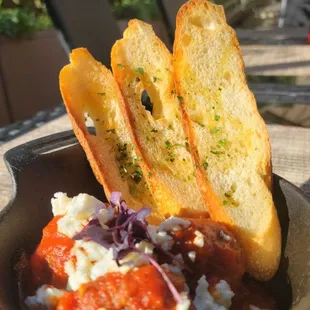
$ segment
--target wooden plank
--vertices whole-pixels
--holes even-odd
[[[310,68],[310,45],[243,45],[241,47],[245,65],[246,74],[251,75],[264,75],[275,76],[279,75],[284,76],[309,76]]]

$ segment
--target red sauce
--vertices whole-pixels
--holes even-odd
[[[134,271],[129,272],[125,275],[118,273],[110,273],[105,275],[90,283],[82,285],[78,291],[66,294],[60,301],[56,310],[67,310],[72,309],[76,310],[83,309],[97,309],[101,307],[107,310],[116,310],[125,309],[130,310],[173,309],[175,308],[175,302],[167,286],[160,273],[152,265],[145,265]],[[184,278],[170,273],[167,274],[178,290],[183,291],[184,285]]]
[[[57,231],[57,221],[61,218],[57,216],[52,219],[52,221],[44,228],[42,239],[40,243],[30,260],[30,266],[32,273],[32,279],[30,280],[31,286],[34,290],[44,284],[49,284],[61,289],[66,287],[68,277],[64,270],[64,265],[69,257],[70,251],[74,244],[73,240],[62,234]]]
[[[249,281],[244,279],[245,267],[245,258],[242,251],[232,233],[225,225],[213,221],[209,219],[203,220],[192,220],[192,225],[186,229],[170,232],[171,236],[176,240],[171,252],[175,254],[181,253],[185,263],[190,269],[184,272],[185,277],[166,272],[178,291],[183,292],[185,280],[190,289],[190,295],[193,300],[198,279],[202,276],[206,275],[211,293],[217,283],[222,279],[228,282],[235,293],[230,310],[244,310],[249,309],[249,305],[254,305],[263,309],[276,310],[275,302],[264,290],[262,285],[253,280]],[[109,273],[92,282],[82,285],[78,291],[66,293],[60,301],[57,310],[82,309],[97,309],[101,307],[108,310],[126,309],[130,310],[175,309],[175,302],[166,283],[158,271],[152,265],[146,265],[124,275],[119,273]],[[57,232],[57,222],[60,217],[56,217],[43,229],[43,237],[40,244],[30,259],[31,279],[26,281],[32,289],[31,295],[39,287],[44,284],[49,284],[61,289],[66,287],[68,277],[64,271],[64,265],[69,257],[70,251],[74,243],[71,239]],[[194,243],[196,229],[204,235],[204,246],[198,247]],[[164,255],[159,255],[160,264],[171,263],[170,259]],[[196,259],[192,262],[188,255],[189,251],[195,251]]]

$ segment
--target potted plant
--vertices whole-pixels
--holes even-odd
[[[137,18],[141,20],[145,21],[152,25],[155,32],[168,47],[171,43],[169,41],[165,26],[162,21],[162,17],[159,9],[156,0],[110,0],[111,6],[114,14],[118,22],[119,27],[122,32],[127,28],[128,21],[133,18]]]
[[[58,32],[54,28],[43,3],[39,0],[11,1],[8,0],[4,1],[0,0],[0,127],[12,122],[18,121],[30,117],[40,110],[48,109],[60,103],[61,99],[59,92],[58,81],[58,76],[60,68],[67,63],[68,59],[66,52],[60,43]]]

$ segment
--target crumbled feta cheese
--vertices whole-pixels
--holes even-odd
[[[87,223],[91,216],[93,216],[97,210],[101,209],[105,205],[94,197],[87,194],[80,194],[73,198],[67,203],[66,207],[67,211],[65,215],[57,222],[59,232],[68,236],[68,237],[72,237],[83,229],[83,228]],[[59,202],[55,201],[54,202],[56,213],[60,207]],[[105,218],[109,220],[109,212]]]
[[[204,235],[199,231],[197,230],[193,233],[197,236],[194,239],[193,243],[197,246],[199,247],[203,247],[204,245]]]
[[[196,252],[194,251],[192,251],[188,253],[188,256],[192,262],[195,262],[196,256]]]
[[[160,224],[158,229],[159,231],[163,231],[180,230],[181,228],[182,227],[187,228],[190,224],[190,222],[186,220],[172,216]]]
[[[220,236],[223,240],[228,241],[232,240],[230,239],[232,238],[228,235],[222,230],[220,230]]]
[[[55,193],[53,198],[51,199],[52,211],[54,216],[63,215],[67,213],[68,206],[72,199],[73,198],[69,198],[66,193],[58,192],[56,193]]]
[[[139,251],[149,255],[152,255],[153,254],[154,246],[152,244],[148,242],[143,240],[143,241],[140,242],[135,245],[135,246]]]
[[[196,295],[193,302],[197,310],[228,310],[231,304],[231,300],[234,295],[226,281],[222,280],[216,285],[215,291],[215,295],[214,297],[208,292],[209,284],[207,281],[205,276],[203,276],[198,280],[198,285],[195,291]]]
[[[119,268],[116,262],[113,258],[113,253],[112,249],[108,250],[96,243],[92,241],[88,241],[78,240],[75,244],[71,250],[70,254],[70,258],[65,264],[65,271],[68,275],[68,282],[67,287],[71,290],[77,290],[81,284],[89,282],[95,280],[99,277],[109,272],[114,271],[118,271]]]
[[[49,285],[43,285],[36,291],[36,295],[34,296],[30,296],[25,299],[25,303],[29,309],[36,309],[40,306],[46,306],[43,308],[51,309],[55,309],[60,298],[64,295],[65,291],[57,289]]]
[[[152,225],[148,225],[147,227],[147,231],[150,237],[153,242],[156,242],[157,228],[156,226]]]
[[[181,293],[181,298],[182,298],[181,302],[177,304],[176,309],[177,310],[188,310],[190,307],[191,303],[190,299],[189,299],[187,294],[183,293],[182,295]]]
[[[213,296],[218,304],[222,305],[228,308],[231,306],[231,301],[235,294],[232,292],[230,287],[228,283],[224,280],[220,280],[215,286],[215,290],[213,294]]]
[[[251,305],[249,306],[250,310],[262,310],[262,309],[253,305]]]

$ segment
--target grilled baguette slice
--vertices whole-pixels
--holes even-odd
[[[195,175],[196,169],[189,150],[188,139],[184,132],[180,107],[180,101],[175,92],[175,86],[173,76],[173,65],[172,56],[165,46],[155,35],[150,25],[137,20],[129,21],[129,27],[125,30],[123,39],[116,42],[112,49],[112,67],[115,78],[121,90],[128,110],[130,123],[141,152],[143,159],[152,170],[151,172],[166,189],[170,196],[161,196],[157,204],[162,204],[166,201],[176,200],[178,204],[161,209],[164,214],[180,215],[183,209],[194,211],[192,216],[197,216],[201,210],[205,215],[207,207],[200,192]],[[147,92],[153,105],[152,113],[146,110],[141,101],[143,91]]]
[[[97,179],[103,185],[107,198],[112,191],[121,191],[124,198],[132,208],[139,209],[143,204],[153,208],[154,219],[161,219],[162,215],[158,214],[153,195],[145,181],[148,170],[136,149],[126,115],[123,99],[111,72],[91,56],[86,49],[80,48],[73,51],[70,56],[71,63],[63,68],[60,73],[60,89],[75,133],[85,152]],[[89,133],[85,123],[85,117],[92,118],[96,131],[96,136]],[[152,184],[152,178],[147,183]]]
[[[247,271],[257,279],[268,280],[274,275],[278,267],[281,250],[281,233],[276,210],[274,206],[270,190],[271,178],[270,145],[266,127],[257,110],[256,103],[253,95],[248,88],[244,73],[244,65],[239,45],[234,31],[227,25],[223,8],[203,0],[191,0],[178,11],[174,50],[177,91],[183,99],[184,118],[190,135],[190,141],[193,157],[198,167],[197,175],[203,195],[208,203],[212,218],[232,226],[247,256]]]

